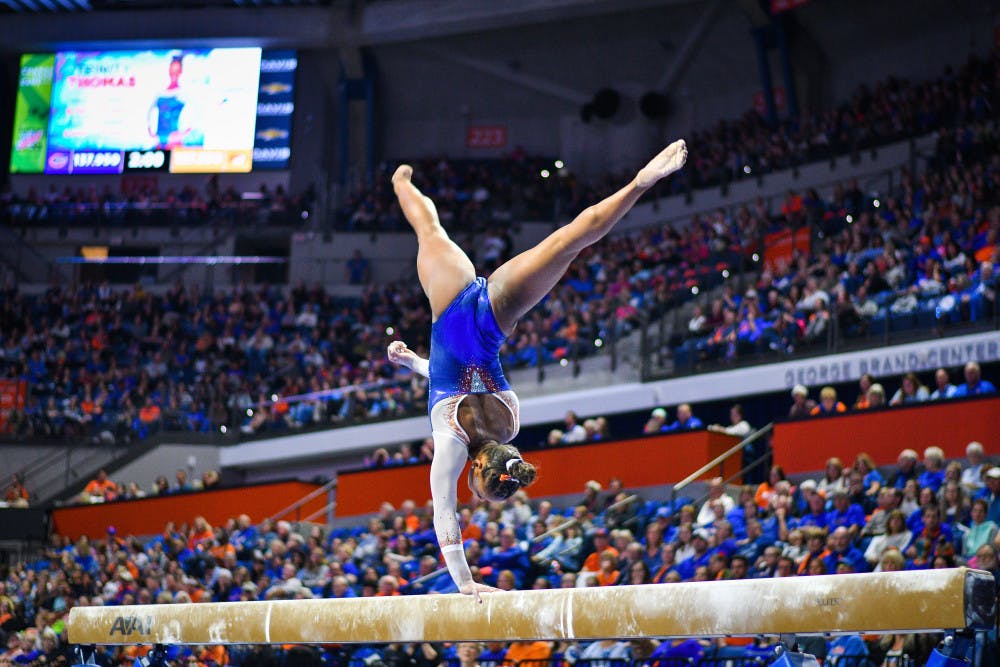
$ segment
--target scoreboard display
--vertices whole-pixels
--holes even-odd
[[[119,174],[127,172],[228,173],[287,168],[290,156],[290,132],[297,58],[294,52],[262,53],[260,48],[222,48],[210,49],[119,51],[75,51],[22,55],[11,159],[11,173],[38,174]]]

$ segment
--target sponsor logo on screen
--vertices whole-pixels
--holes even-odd
[[[277,128],[268,128],[257,132],[256,137],[264,141],[269,142],[281,139],[286,139],[289,135],[288,131]]]
[[[68,171],[71,157],[69,153],[65,152],[52,152],[47,159],[47,168],[51,169],[58,172]]]
[[[260,88],[261,92],[271,96],[284,93],[288,93],[292,91],[292,85],[290,84],[277,82],[273,82],[261,86]]]

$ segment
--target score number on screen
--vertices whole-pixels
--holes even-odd
[[[149,150],[145,151],[129,151],[127,155],[126,170],[148,171],[153,170],[163,170],[167,164],[167,152],[163,150]]]
[[[73,151],[72,156],[72,166],[74,171],[91,169],[100,170],[106,169],[110,171],[120,171],[120,167],[122,160],[122,154],[118,151]]]

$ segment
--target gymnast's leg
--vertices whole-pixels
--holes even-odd
[[[463,289],[476,278],[474,266],[463,251],[451,240],[441,225],[433,202],[419,191],[411,182],[413,170],[409,165],[400,165],[392,177],[393,187],[405,217],[417,235],[418,243],[417,270],[421,285],[430,303],[433,317],[437,318]]]
[[[495,317],[502,331],[509,335],[520,317],[537,304],[556,284],[580,251],[603,238],[632,207],[643,193],[659,180],[680,169],[686,161],[687,149],[684,140],[679,140],[671,144],[640,171],[632,182],[614,194],[584,210],[569,224],[557,230],[536,246],[516,256],[498,268],[489,278],[490,296]]]

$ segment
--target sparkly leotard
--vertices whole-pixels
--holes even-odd
[[[499,351],[505,337],[495,319],[489,299],[486,280],[480,276],[467,286],[432,325],[429,365],[429,409],[443,399],[460,394],[491,393],[510,390],[510,386],[503,373],[499,358]]]
[[[486,278],[478,277],[458,295],[432,325],[429,365],[429,411],[436,431],[446,425],[468,445],[468,437],[457,423],[456,412],[462,397],[471,394],[492,394],[505,404],[512,413],[515,433],[517,429],[518,406],[516,397],[503,373],[499,358],[499,350],[506,338],[496,321],[489,298]]]

